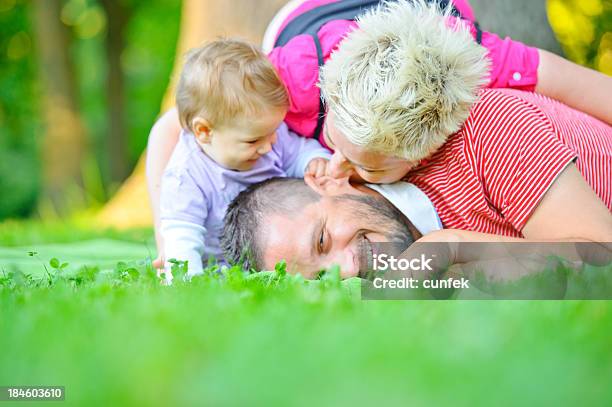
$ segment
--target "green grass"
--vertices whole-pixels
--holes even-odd
[[[612,303],[608,301],[360,301],[358,280],[339,281],[332,274],[315,283],[284,275],[282,271],[249,276],[234,268],[222,275],[210,273],[187,284],[178,279],[173,286],[161,286],[143,258],[147,252],[138,241],[124,242],[91,232],[92,242],[52,246],[43,234],[13,250],[46,248],[62,262],[70,254],[84,263],[53,271],[43,250],[31,257],[24,253],[32,277],[18,271],[24,266],[13,259],[0,284],[0,385],[65,385],[67,405],[333,405],[459,405],[611,405],[612,395],[609,384],[612,377]],[[95,247],[115,250],[103,259],[93,257],[88,268],[85,253]],[[125,258],[120,265],[97,267],[100,262],[110,262],[116,257]],[[120,248],[138,254],[131,260]],[[0,252],[0,264],[6,263]]]
[[[103,229],[92,227],[93,219],[86,217],[71,219],[66,221],[56,220],[43,222],[35,220],[8,220],[0,223],[0,247],[10,247],[31,245],[69,243],[94,239],[111,239],[144,244],[154,249],[155,246],[151,228],[133,229],[121,231],[109,228]]]

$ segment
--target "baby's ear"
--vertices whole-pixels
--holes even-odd
[[[305,183],[321,196],[330,196],[343,194],[347,193],[347,190],[351,188],[348,177],[340,178],[335,178],[325,175],[326,176],[315,177],[309,173],[304,176]]]
[[[197,140],[202,144],[207,144],[211,142],[212,136],[212,127],[208,121],[200,117],[196,117],[192,122],[192,126],[193,132]]]

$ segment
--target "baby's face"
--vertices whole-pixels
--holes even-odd
[[[276,131],[282,122],[286,113],[286,109],[276,109],[267,112],[260,117],[249,120],[236,121],[236,123],[218,128],[213,130],[211,140],[205,149],[206,153],[219,164],[229,169],[244,171],[251,169],[256,163],[259,158],[270,151],[277,138]]]

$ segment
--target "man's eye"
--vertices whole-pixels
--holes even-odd
[[[248,141],[247,143],[250,144],[255,144],[259,142],[259,139],[255,139],[257,140]]]
[[[320,236],[318,244],[318,249],[319,253],[322,253],[324,249],[324,230],[322,230],[320,234]]]

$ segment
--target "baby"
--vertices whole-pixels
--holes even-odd
[[[225,39],[212,42],[188,52],[177,88],[176,102],[183,131],[163,175],[161,192],[160,226],[166,271],[170,270],[170,260],[188,261],[188,276],[202,273],[202,262],[212,256],[222,262],[219,240],[222,231],[223,219],[228,205],[238,193],[250,185],[272,177],[303,177],[305,173],[319,176],[325,172],[330,153],[315,140],[300,137],[289,131],[283,120],[289,106],[288,94],[273,66],[262,52],[252,45],[241,41]]]

